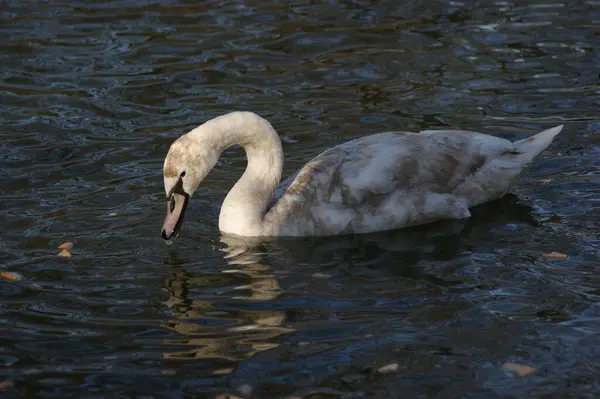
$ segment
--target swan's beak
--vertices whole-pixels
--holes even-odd
[[[186,194],[172,193],[167,205],[167,212],[162,229],[162,239],[168,240],[173,237],[173,238],[178,236],[183,220],[185,211],[189,200],[189,195]]]

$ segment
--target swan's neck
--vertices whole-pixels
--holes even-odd
[[[243,236],[254,236],[261,235],[263,228],[263,220],[267,206],[273,197],[275,189],[281,178],[283,163],[283,153],[280,140],[276,132],[269,122],[257,115],[249,112],[234,112],[206,122],[190,134],[200,136],[203,142],[209,137],[212,144],[217,150],[217,157],[228,147],[238,144],[244,148],[248,162],[245,172],[229,192],[222,205],[219,218],[219,228],[222,232]]]

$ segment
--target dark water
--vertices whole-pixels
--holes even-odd
[[[600,271],[598,224],[600,220],[600,2],[593,0],[566,2],[518,1],[304,1],[296,2],[148,1],[36,2],[5,0],[0,7],[0,218],[3,228],[0,252],[2,270],[23,274],[22,282],[0,281],[0,379],[14,381],[14,387],[0,394],[9,397],[212,397],[226,393],[255,398],[311,397],[502,398],[523,397],[590,398],[600,394]],[[254,110],[270,120],[283,137],[287,175],[324,148],[361,135],[388,129],[458,128],[476,130],[514,139],[563,123],[564,131],[523,177],[513,196],[477,208],[470,220],[376,235],[269,243],[239,254],[220,241],[216,225],[220,201],[246,166],[242,152],[228,151],[194,196],[181,239],[168,248],[158,236],[165,208],[161,164],[172,140],[211,117],[237,109]],[[505,361],[531,365],[537,371],[522,379],[502,370]],[[57,258],[58,244],[73,240],[72,259]],[[541,255],[555,250],[569,255],[565,261],[546,259]],[[391,364],[391,373],[378,372],[379,367]]]

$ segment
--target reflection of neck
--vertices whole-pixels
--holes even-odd
[[[281,178],[283,163],[283,153],[279,137],[269,122],[257,115],[249,112],[234,112],[216,118],[205,123],[190,133],[193,136],[197,134],[207,138],[216,145],[219,154],[230,146],[238,144],[244,148],[248,161],[247,167],[244,173],[227,195],[222,205],[219,220],[219,229],[223,232],[243,236],[260,236],[263,229],[263,218],[266,209],[273,196],[275,189]]]
[[[295,332],[293,329],[283,326],[286,316],[285,310],[256,308],[252,306],[248,309],[241,309],[234,315],[214,315],[215,303],[212,299],[193,299],[187,293],[204,287],[213,283],[202,278],[195,278],[180,267],[174,266],[173,275],[164,282],[171,297],[165,303],[171,310],[171,319],[162,325],[179,333],[182,337],[177,339],[178,347],[175,351],[165,352],[163,356],[167,359],[187,360],[192,359],[211,359],[220,358],[236,361],[248,359],[263,351],[278,347],[280,335]],[[255,301],[270,301],[276,299],[281,293],[273,268],[265,263],[251,264],[238,267],[233,267],[223,271],[224,273],[241,272],[247,276],[236,289],[235,293],[250,291],[250,296],[237,298],[248,303]],[[214,326],[193,321],[206,318],[225,321],[227,325],[233,320],[237,321],[236,325],[226,328],[226,334],[215,334]],[[228,287],[230,283],[240,282],[239,278],[228,274],[223,276],[222,282]],[[237,344],[243,344],[243,350],[236,349]],[[248,340],[248,334],[252,334],[252,340]],[[172,343],[169,339],[164,342]]]
[[[222,234],[220,241],[226,246],[220,250],[225,253],[225,258],[229,264],[233,269],[228,270],[229,273],[233,272],[245,274],[251,278],[250,287],[250,295],[249,299],[254,300],[266,301],[275,299],[281,295],[281,289],[277,280],[274,269],[265,261],[265,248],[259,239]],[[265,319],[272,320],[274,316],[279,321],[276,325],[280,325],[284,315],[278,313]],[[270,325],[270,321],[263,320],[257,324]]]

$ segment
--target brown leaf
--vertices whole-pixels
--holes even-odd
[[[400,366],[396,363],[391,363],[386,365],[385,365],[378,368],[377,371],[381,374],[385,374],[392,373],[398,371],[399,367]]]
[[[550,259],[564,260],[567,259],[568,256],[565,254],[557,252],[551,252],[549,253],[543,254],[544,257]]]
[[[5,380],[0,382],[0,391],[4,391],[9,389],[13,387],[13,382],[9,380]]]
[[[64,249],[68,250],[72,248],[73,247],[73,243],[71,242],[65,242],[58,246],[59,249]]]
[[[67,249],[63,249],[58,255],[58,256],[67,258],[71,258],[72,256],[71,251],[70,253]]]
[[[14,272],[0,272],[0,277],[10,281],[18,281],[23,279],[23,277],[21,274]]]
[[[503,369],[514,373],[515,374],[520,377],[524,377],[528,376],[537,370],[534,367],[527,365],[515,363],[508,362],[503,364]]]
[[[224,368],[222,369],[218,369],[213,371],[213,374],[218,375],[224,375],[229,374],[235,370],[232,368]]]

